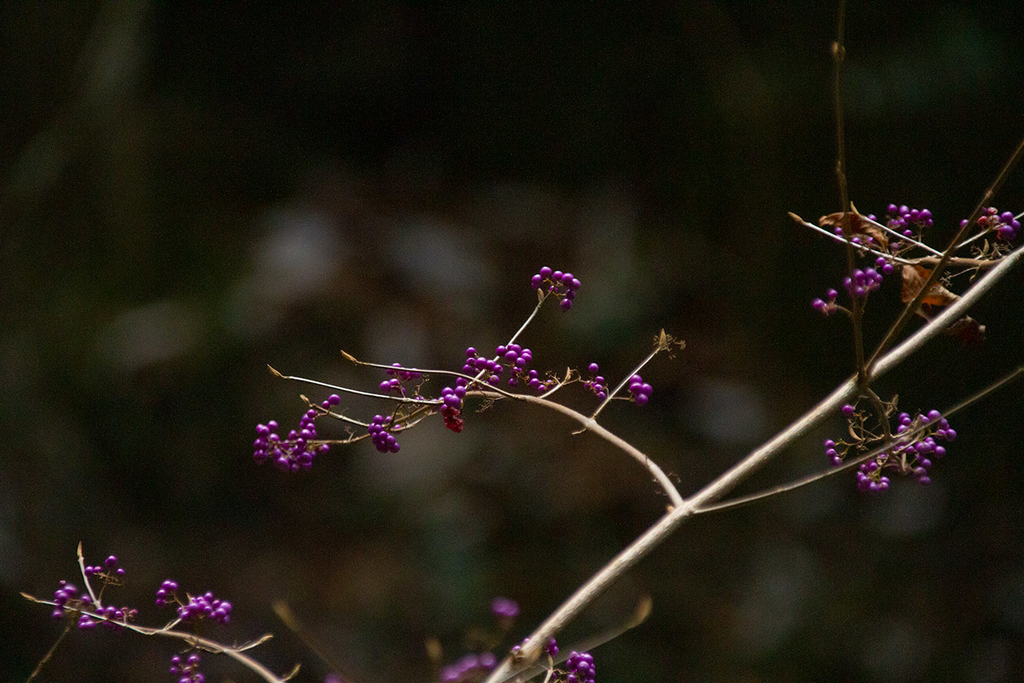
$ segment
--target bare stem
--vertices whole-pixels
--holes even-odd
[[[855,245],[848,239],[844,236],[837,235],[834,231],[830,231],[807,221],[793,212],[789,212],[789,216],[796,222],[802,225],[845,245],[849,245],[853,246],[857,249],[866,251],[877,256],[881,256],[892,261],[906,265],[915,263],[914,261],[897,256],[892,255],[864,244]]]
[[[622,389],[628,382],[635,375],[659,353],[660,349],[656,348],[650,352],[646,358],[642,361],[628,374],[624,378],[606,397],[591,415],[589,419],[594,420]]]
[[[872,254],[883,257],[903,265],[923,265],[934,266],[940,262],[943,253],[915,241],[914,244],[938,255],[915,258],[910,258],[895,256],[863,244],[855,245],[860,249]],[[947,266],[954,266],[968,268],[988,268],[994,266],[1000,259],[980,259],[960,257],[952,257],[947,260]],[[846,238],[826,229],[805,220],[800,216],[789,211],[790,218],[801,225],[820,233],[844,245],[850,242]],[[902,236],[903,241],[912,241]],[[880,225],[874,221],[874,225]]]
[[[82,548],[82,542],[80,541],[77,547],[77,559],[83,581],[93,603],[98,607],[102,606],[94,592],[85,569],[84,556]]]
[[[41,672],[44,667],[53,656],[59,646],[72,629],[72,625],[68,623],[62,632],[44,656],[40,660],[35,668],[26,680],[26,683],[31,683]]]
[[[661,486],[670,499],[672,506],[677,507],[683,504],[684,500],[672,481],[659,466],[641,451],[623,439],[608,430],[591,418],[561,404],[544,398],[526,395],[515,395],[516,399],[548,408],[567,416],[583,425],[587,430],[608,441],[631,456],[647,469]],[[487,397],[488,392],[479,392],[479,395]]]
[[[432,405],[436,405],[440,404],[440,400],[432,400],[420,399],[390,395],[364,391],[327,383],[297,376],[285,375],[268,365],[269,370],[277,377],[288,380],[295,381],[322,387],[345,393],[367,397],[374,398],[402,403],[411,403],[421,405],[427,404]],[[359,362],[368,365],[374,365],[372,364]],[[382,367],[392,367],[390,366],[379,366]]]

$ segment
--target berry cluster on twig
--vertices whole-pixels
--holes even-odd
[[[898,413],[896,430],[869,430],[866,425],[868,417],[851,404],[845,404],[840,411],[848,420],[852,441],[838,441],[829,438],[824,442],[825,454],[834,467],[842,466],[847,459],[881,448],[879,452],[860,463],[857,473],[857,487],[859,491],[877,493],[888,490],[891,483],[890,475],[912,476],[920,485],[931,484],[930,471],[934,460],[942,459],[947,450],[939,441],[952,442],[958,434],[937,409],[913,416],[906,412]]]
[[[581,281],[571,273],[558,270],[552,270],[549,266],[544,266],[531,279],[531,285],[534,290],[539,290],[555,296],[560,299],[559,306],[563,311],[567,311],[571,308],[577,293],[581,286]]]

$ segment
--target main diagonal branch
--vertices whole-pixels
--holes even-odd
[[[536,659],[545,643],[620,577],[669,536],[702,506],[720,498],[772,458],[838,410],[841,405],[858,391],[855,375],[842,384],[812,409],[684,502],[669,512],[620,553],[581,587],[530,635],[527,643],[515,657],[507,657],[483,683],[502,683],[513,678]],[[973,285],[962,297],[897,347],[876,362],[871,376],[876,379],[894,368],[961,316],[1016,265],[1024,255],[1023,247],[1008,255]]]

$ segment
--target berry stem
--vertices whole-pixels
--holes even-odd
[[[283,374],[272,367],[273,366],[267,365],[273,375],[279,378],[301,382],[330,389],[337,391],[366,397],[384,399],[401,403],[424,404],[434,405],[439,402],[431,399],[419,399],[364,391],[341,386],[334,385],[316,380]],[[373,365],[376,367],[393,367],[374,364],[356,362],[367,365]]]
[[[517,400],[542,406],[561,413],[582,424],[585,429],[610,442],[631,456],[647,469],[661,486],[670,499],[672,506],[681,506],[685,501],[671,480],[659,466],[644,453],[620,437],[606,429],[594,420],[564,405],[546,399],[525,394],[512,396]],[[498,398],[497,392],[491,396],[489,391],[479,392],[479,395],[490,398]]]
[[[632,377],[640,372],[660,351],[664,350],[660,344],[652,351],[629,373],[620,382],[607,396],[590,416],[589,422],[584,425],[584,431],[591,424],[596,424],[594,421],[598,415],[623,388],[629,381]]]
[[[506,342],[505,346],[508,346],[515,342],[531,323],[538,313],[549,295],[539,292],[538,295],[538,302],[534,309],[514,335]]]
[[[408,367],[399,365],[388,365],[359,360],[342,350],[343,355],[354,364],[370,367],[415,372],[427,375],[443,375],[463,378],[470,382],[470,387],[474,383],[485,387],[486,391],[499,393],[508,398],[515,398],[516,395],[480,381],[483,372],[475,376],[469,375],[456,371]],[[353,393],[405,403],[412,403],[433,406],[443,405],[443,401],[439,399],[419,399],[352,390],[348,390]],[[336,389],[343,389],[312,380],[294,376],[277,375],[285,379],[294,380]]]
[[[875,255],[884,257],[898,263],[906,265],[913,265],[915,261],[892,255],[864,244],[859,244],[855,245],[846,238],[807,221],[800,216],[790,211],[788,215],[796,222],[803,226],[818,232],[840,243],[852,246]],[[903,241],[907,241],[907,238],[900,236]]]
[[[99,599],[94,592],[85,569],[85,565],[84,556],[82,548],[82,542],[80,541],[77,547],[77,558],[81,573],[83,578],[83,582],[90,596],[94,605],[98,608],[102,606]]]

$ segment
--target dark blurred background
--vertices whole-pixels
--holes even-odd
[[[321,681],[330,669],[273,615],[271,601],[284,599],[355,681],[427,681],[434,675],[423,642],[436,636],[450,662],[473,646],[464,634],[489,623],[488,604],[496,594],[519,600],[524,612],[504,645],[526,634],[580,584],[660,515],[666,502],[636,463],[555,415],[507,404],[469,417],[459,436],[433,418],[402,438],[400,454],[380,455],[366,442],[334,449],[308,473],[289,476],[251,461],[254,425],[274,418],[291,427],[318,390],[272,378],[265,367],[371,390],[384,376],[343,362],[339,348],[369,360],[457,368],[467,345],[489,350],[513,333],[534,305],[528,279],[544,263],[574,271],[584,285],[571,313],[546,308],[524,338],[541,370],[599,362],[609,379],[628,374],[662,326],[687,341],[687,350],[644,369],[656,391],[649,407],[615,404],[602,419],[677,476],[690,494],[816,402],[853,370],[845,320],[818,318],[808,303],[840,279],[844,256],[833,243],[793,225],[787,210],[811,219],[838,210],[829,46],[835,32],[835,3],[488,3],[447,6],[375,1],[282,8],[272,3],[5,3],[0,13],[0,561],[3,680],[23,681],[60,632],[46,608],[28,604],[18,590],[49,598],[61,577],[79,582],[74,549],[81,540],[90,563],[114,552],[128,571],[128,585],[112,599],[140,607],[140,623],[162,625],[152,594],[165,577],[234,602],[233,622],[212,634],[230,642],[276,633],[255,655],[280,673],[301,661],[300,681]],[[953,420],[960,434],[927,490],[902,480],[884,497],[859,496],[849,475],[749,508],[695,519],[646,560],[563,634],[563,646],[623,620],[643,594],[655,600],[648,623],[594,651],[601,681],[1019,680],[1024,677],[1023,392],[1018,383]],[[1020,2],[976,3],[853,3],[848,15],[845,80],[849,181],[858,209],[881,213],[890,201],[933,210],[937,245],[967,216],[1024,132]],[[942,337],[878,385],[904,409],[943,409],[1021,362],[1024,273],[1015,273],[974,310],[990,338],[970,347]],[[175,644],[102,631],[71,634],[40,680],[163,680]],[[842,433],[838,419],[759,475],[750,490],[827,466],[820,440]],[[890,280],[870,299],[868,338],[876,340],[898,309],[898,287]],[[204,659],[208,680],[255,680],[251,673],[211,656]],[[1024,179],[1018,172],[995,201],[1000,208],[1022,211]],[[349,414],[366,419],[380,406],[353,400]],[[593,407],[583,391],[566,391],[572,406]]]

